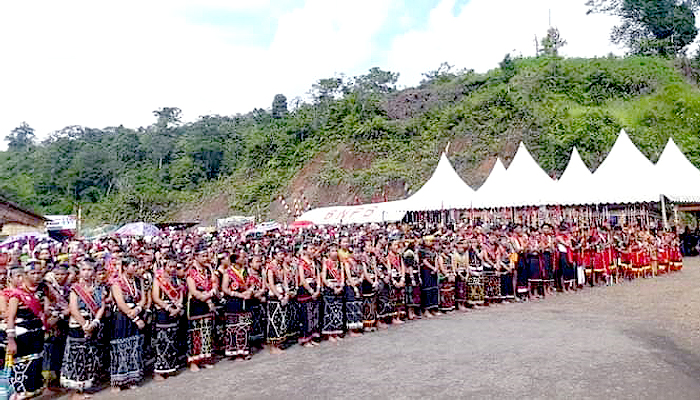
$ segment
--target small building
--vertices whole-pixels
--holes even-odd
[[[44,231],[47,219],[44,217],[5,199],[0,197],[0,226],[2,229],[0,235],[5,236],[9,236],[27,232]]]

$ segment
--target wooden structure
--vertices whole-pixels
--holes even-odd
[[[5,224],[10,223],[18,224],[26,226],[34,227],[38,229],[44,229],[44,224],[47,219],[44,217],[5,199],[0,197],[0,227]]]

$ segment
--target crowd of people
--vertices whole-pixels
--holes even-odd
[[[532,226],[513,224],[460,224],[438,225],[418,223],[309,228],[269,232],[261,237],[247,237],[243,231],[229,230],[204,234],[193,231],[175,231],[149,238],[106,237],[101,239],[29,244],[9,249],[0,268],[1,346],[12,361],[10,381],[17,398],[29,398],[45,390],[72,390],[75,398],[82,398],[108,383],[114,392],[137,386],[148,373],[160,382],[184,368],[194,372],[226,359],[247,360],[260,348],[277,355],[294,342],[310,348],[326,340],[334,343],[415,319],[502,303],[514,303],[579,289],[587,285],[609,285],[682,269],[679,236],[673,231],[579,223]]]

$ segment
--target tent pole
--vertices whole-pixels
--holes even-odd
[[[666,211],[666,207],[665,202],[664,195],[660,195],[660,200],[662,215],[663,226],[665,230],[668,230],[669,226],[668,225],[668,221]]]
[[[674,204],[673,208],[674,216],[674,224],[677,231],[678,231],[679,227],[678,207],[678,206],[679,205]]]

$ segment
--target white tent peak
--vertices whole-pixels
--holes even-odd
[[[672,200],[682,202],[696,202],[700,201],[700,171],[692,164],[675,143],[671,137],[665,147],[655,166],[660,180],[659,184],[662,186],[662,193]]]
[[[593,175],[581,158],[577,148],[574,146],[567,166],[558,181],[556,182],[555,203],[560,204],[584,204],[590,202],[591,194],[594,190],[592,186],[592,177]]]
[[[470,186],[465,183],[455,170],[444,152],[443,151],[437,166],[432,175],[424,185],[416,192],[406,200],[407,210],[411,211],[428,210],[437,210],[453,208],[463,208],[465,204],[469,204],[474,194],[474,190]]]
[[[521,176],[528,177],[528,179],[535,179],[540,180],[545,177],[549,181],[551,181],[551,177],[546,173],[534,159],[522,141],[520,143],[516,152],[516,153],[507,170],[510,176]]]

